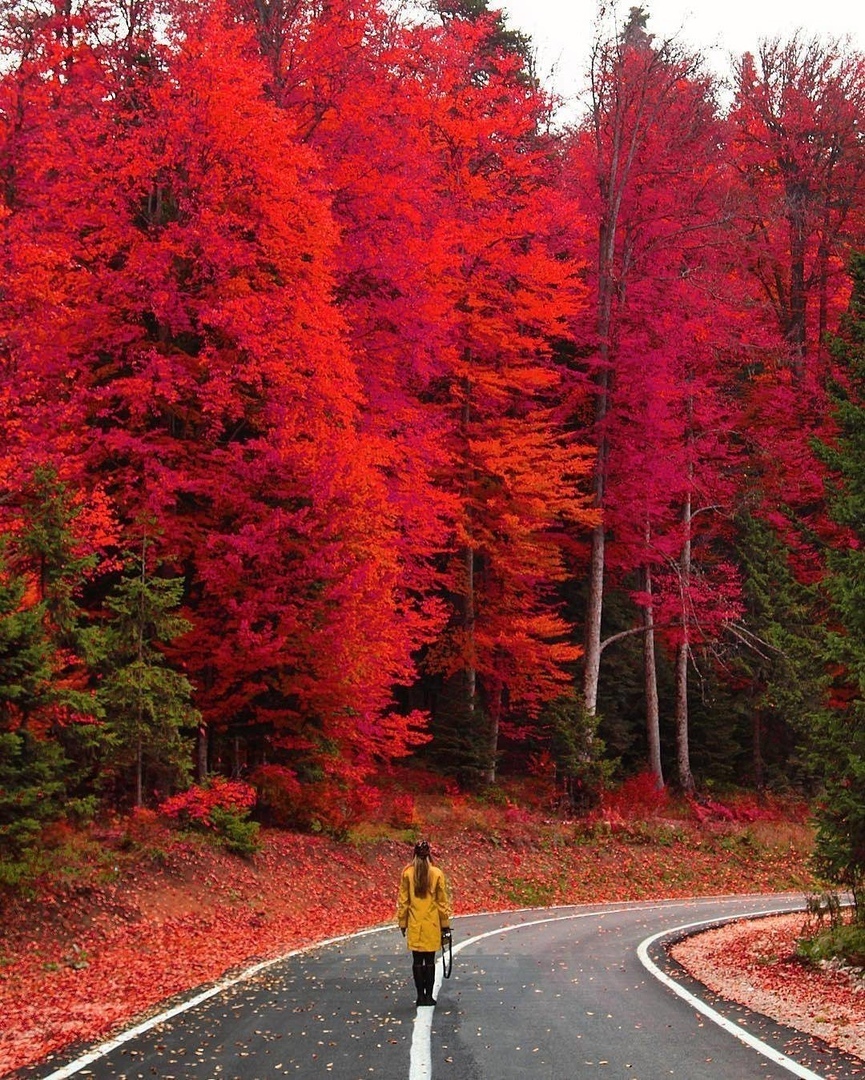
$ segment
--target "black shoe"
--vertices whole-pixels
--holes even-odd
[[[436,1006],[436,1001],[431,995],[427,995],[418,1001],[418,1005],[425,1006]]]
[[[416,1001],[416,1006],[421,1006],[426,1004],[426,998],[421,996],[419,996]]]

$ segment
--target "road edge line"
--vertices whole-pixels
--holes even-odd
[[[313,950],[342,942],[357,937],[374,934],[393,929],[391,923],[320,941],[256,963],[234,975],[220,980],[206,989],[153,1016],[146,1019],[101,1043],[66,1065],[45,1076],[42,1080],[64,1080],[136,1037],[198,1005],[234,986],[285,960]]]
[[[802,1080],[826,1080],[822,1077],[785,1055],[738,1025],[729,1020],[664,972],[654,962],[649,955],[649,950],[653,944],[663,938],[667,938],[720,924],[715,920],[705,920],[659,932],[643,940],[637,948],[637,954],[644,968],[659,981],[690,1005],[724,1030],[774,1063],[784,1068]],[[774,909],[737,915],[734,919],[722,920],[726,922],[759,918],[777,914],[789,913],[789,909]]]

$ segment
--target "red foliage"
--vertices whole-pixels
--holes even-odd
[[[249,774],[249,781],[255,788],[258,794],[258,805],[268,821],[277,825],[289,825],[298,821],[298,810],[303,800],[303,788],[293,770],[281,765],[266,764],[257,767]]]
[[[32,1063],[74,1042],[95,1040],[172,995],[219,978],[227,969],[340,934],[394,920],[396,876],[411,854],[411,844],[390,842],[343,846],[326,837],[266,832],[261,853],[248,860],[182,843],[173,832],[149,836],[160,856],[150,863],[144,855],[111,882],[8,904],[0,931],[4,961],[0,983],[0,1073]],[[804,880],[804,858],[788,847],[781,853],[713,853],[701,836],[656,848],[644,842],[633,846],[611,837],[592,846],[551,834],[543,845],[535,841],[550,825],[538,817],[528,822],[511,808],[491,823],[491,834],[468,831],[451,819],[426,828],[437,860],[446,870],[454,892],[457,916],[476,910],[506,910],[532,897],[550,903],[596,902],[783,888]],[[332,888],[335,871],[354,900],[348,908]],[[507,815],[520,818],[509,833]]]
[[[668,789],[663,786],[659,787],[656,776],[648,770],[628,779],[614,789],[604,791],[602,795],[602,805],[605,812],[612,813],[624,820],[647,820],[658,814],[671,803]]]
[[[215,777],[203,785],[194,785],[187,790],[172,797],[162,803],[158,811],[165,817],[186,823],[198,824],[207,827],[214,827],[211,817],[214,807],[241,812],[249,811],[255,806],[257,799],[256,789],[250,784],[243,781]]]
[[[389,817],[390,823],[397,827],[407,827],[415,823],[415,800],[413,794],[403,793],[393,797],[390,804]]]

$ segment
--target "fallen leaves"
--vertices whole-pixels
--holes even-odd
[[[722,926],[685,939],[673,947],[672,956],[710,990],[852,1054],[865,1059],[865,978],[830,969],[818,969],[801,961],[795,954],[796,939],[803,935],[803,914],[797,913]]]
[[[386,840],[355,847],[319,836],[267,831],[262,852],[250,861],[167,833],[160,838],[159,855],[122,865],[109,881],[14,903],[0,931],[0,1074],[30,1064],[77,1042],[92,1042],[172,996],[217,979],[236,966],[394,919],[396,878],[409,853],[405,844]],[[454,890],[456,912],[504,910],[515,906],[515,897],[532,893],[551,904],[792,888],[806,879],[803,858],[749,850],[741,861],[699,834],[659,846],[610,836],[585,843],[510,844],[507,838],[466,831],[432,839]],[[350,907],[339,901],[346,894],[353,896]]]

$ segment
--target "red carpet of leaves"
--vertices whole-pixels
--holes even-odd
[[[388,839],[353,846],[318,837],[274,832],[265,834],[264,851],[247,861],[167,832],[133,859],[118,849],[118,866],[77,884],[6,906],[0,934],[0,1076],[67,1046],[97,1040],[173,995],[214,980],[232,968],[340,934],[393,920],[397,874],[410,854],[410,846]],[[526,906],[806,888],[805,856],[792,844],[755,852],[748,844],[719,846],[696,831],[657,843],[611,830],[584,843],[564,842],[560,827],[547,835],[534,823],[503,838],[474,830],[430,839],[452,882],[456,913]]]
[[[717,993],[865,1060],[865,973],[807,966],[795,957],[795,941],[807,931],[804,915],[796,914],[727,925],[689,938],[674,946],[672,954],[694,977]]]

